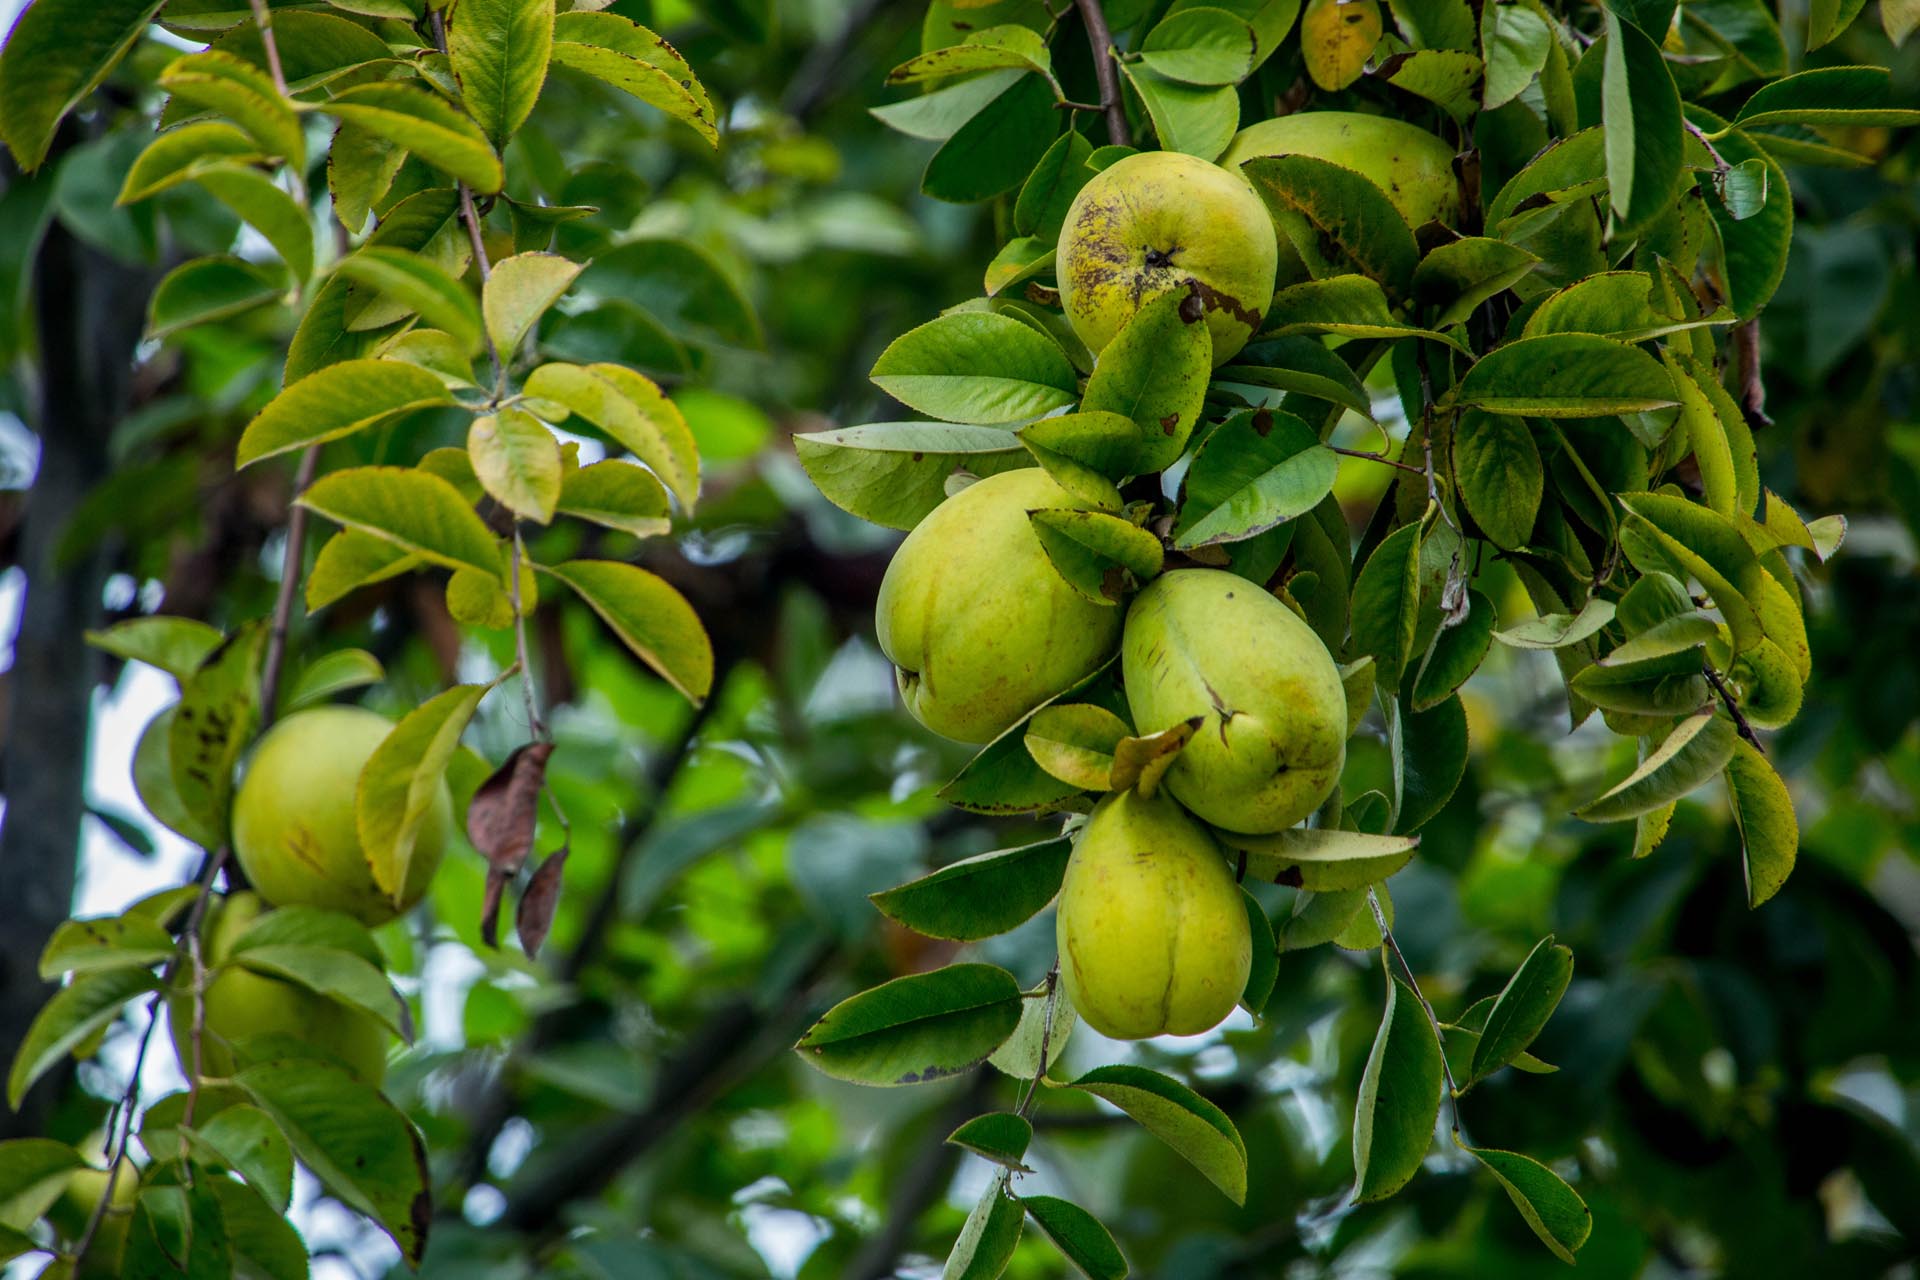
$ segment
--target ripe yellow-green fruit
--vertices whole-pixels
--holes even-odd
[[[1453,171],[1454,150],[1436,136],[1412,124],[1388,117],[1336,111],[1311,111],[1259,122],[1239,131],[1220,160],[1221,167],[1237,173],[1245,161],[1260,156],[1305,155],[1353,169],[1377,184],[1414,229],[1434,220],[1450,226],[1459,218],[1459,186]]]
[[[204,1077],[229,1077],[236,1068],[232,1045],[250,1036],[285,1035],[305,1042],[341,1064],[363,1082],[378,1087],[384,1078],[390,1033],[368,1013],[319,995],[293,983],[235,966],[219,970],[204,995],[204,1023],[200,1049],[200,1074]],[[213,904],[202,927],[202,961],[210,970],[229,960],[234,944],[268,909],[257,893],[235,893]],[[170,1030],[183,1075],[194,1075],[192,1040],[193,1001],[184,977],[168,997]]]
[[[1077,1014],[1100,1033],[1120,1039],[1199,1034],[1218,1024],[1233,1008],[1245,988],[1251,961],[1250,927],[1241,894],[1223,854],[1209,833],[1161,791],[1149,800],[1130,789],[1102,799],[1077,840],[1063,879],[1056,920],[1061,979]]]
[[[1314,811],[1333,789],[1343,769],[1348,732],[1345,697],[1338,669],[1316,633],[1289,608],[1255,584],[1225,571],[1194,569],[1162,574],[1137,596],[1130,609],[1122,645],[1122,675],[1137,733],[1154,734],[1196,716],[1203,722],[1168,770],[1164,784],[1187,809],[1218,828],[1241,833],[1268,833],[1287,829]]]
[[[980,479],[940,505],[907,536],[887,568],[878,597],[875,616],[880,648],[896,666],[897,683],[908,710],[926,727],[949,738],[974,744],[991,741],[1038,705],[1079,683],[1112,655],[1121,629],[1121,609],[1092,602],[1072,589],[1051,565],[1027,515],[1032,510],[1085,508],[1040,469],[1023,468]]]
[[[1187,154],[1150,151],[1126,157],[1097,174],[1079,192],[1066,215],[1057,246],[1056,269],[1062,305],[1075,332],[1092,352],[1099,353],[1146,302],[1170,291],[1182,292],[1210,327],[1216,367],[1238,352],[1258,327],[1273,297],[1277,249],[1272,219],[1261,200],[1232,172]]]
[[[443,783],[420,825],[399,905],[377,885],[359,839],[355,817],[356,788],[362,768],[394,726],[379,714],[353,706],[328,706],[298,712],[277,723],[261,740],[234,800],[232,827],[234,852],[253,887],[272,905],[307,905],[345,912],[372,926],[386,922],[419,902],[437,869],[453,824],[451,797]]]

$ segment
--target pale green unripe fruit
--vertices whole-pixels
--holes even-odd
[[[1316,633],[1289,608],[1253,582],[1223,571],[1194,569],[1163,574],[1138,595],[1130,608],[1122,648],[1122,675],[1136,731],[1147,736],[1197,716],[1203,722],[1168,770],[1164,783],[1176,799],[1203,820],[1227,831],[1254,834],[1286,830],[1313,812],[1333,790],[1344,764],[1347,735],[1346,702],[1339,671]]]
[[[1307,111],[1260,122],[1238,132],[1218,164],[1238,174],[1240,165],[1253,157],[1301,154],[1356,170],[1380,187],[1414,229],[1432,220],[1451,226],[1459,216],[1459,187],[1453,171],[1454,150],[1438,137],[1410,123],[1391,118],[1348,112]]]
[[[374,927],[415,906],[425,892],[442,857],[453,822],[451,797],[443,783],[420,825],[399,905],[377,885],[359,839],[355,817],[356,791],[361,770],[394,726],[379,714],[358,707],[328,706],[298,712],[277,723],[261,740],[235,798],[232,819],[233,850],[251,885],[272,905],[307,905],[345,912]]]
[[[1040,470],[1023,468],[980,479],[941,504],[908,535],[889,564],[877,598],[876,623],[880,648],[897,667],[897,683],[908,710],[926,727],[948,738],[971,743],[988,743],[1036,707],[1081,682],[1113,654],[1121,626],[1121,609],[1092,602],[1072,589],[1051,565],[1027,515],[1032,510],[1086,508]]]
[[[1216,367],[1237,353],[1257,329],[1273,298],[1277,256],[1274,225],[1264,204],[1234,172],[1175,151],[1129,155],[1094,176],[1078,193],[1065,217],[1057,247],[1056,268],[1062,306],[1074,330],[1090,350],[1098,354],[1145,303],[1169,291],[1185,294],[1210,327]]]
[[[200,1046],[200,1076],[229,1077],[237,1067],[231,1045],[249,1037],[284,1034],[316,1047],[368,1085],[379,1086],[384,1078],[390,1034],[381,1023],[363,1011],[335,1002],[287,981],[235,967],[218,973],[204,994],[204,1023]],[[234,943],[268,908],[257,894],[242,891],[213,904],[202,927],[202,962],[210,969],[228,960]],[[193,1007],[190,991],[180,986],[168,996],[170,1028],[183,1075],[194,1075],[192,1036]]]
[[[1078,837],[1063,879],[1056,920],[1061,979],[1076,1012],[1093,1028],[1112,1038],[1135,1039],[1164,1034],[1195,1035],[1213,1028],[1229,1014],[1244,991],[1251,963],[1251,934],[1242,896],[1222,852],[1205,829],[1162,792],[1148,800],[1130,789],[1103,799]]]

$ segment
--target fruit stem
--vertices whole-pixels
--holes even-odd
[[[1057,1006],[1059,977],[1059,961],[1057,956],[1045,979],[1046,992],[1039,1057],[1037,1068],[1017,1109],[1017,1114],[1023,1118],[1029,1117],[1037,1095],[1039,1085],[1047,1071],[1050,1052],[1050,1039]]]
[[[1460,1126],[1457,1100],[1460,1092],[1445,1055],[1442,1025],[1432,1005],[1423,992],[1386,919],[1375,888],[1370,885],[1367,891],[1367,901],[1386,948],[1398,962],[1405,975],[1409,988],[1420,1003],[1442,1048],[1441,1061],[1451,1107],[1451,1128],[1456,1137],[1460,1134]]]
[[[319,459],[319,446],[308,446],[302,456],[295,476],[280,577],[262,668],[260,684],[260,731],[270,728],[276,717],[278,694],[284,665],[293,609],[302,574],[308,511],[298,500],[313,481]]]
[[[1404,471],[1410,474],[1425,478],[1426,474],[1424,470],[1388,457],[1383,454],[1352,449],[1328,444],[1326,448],[1335,454],[1378,463]]]
[[[1131,145],[1131,137],[1127,122],[1116,70],[1112,37],[1099,0],[1074,0],[1083,21],[1093,55],[1096,78],[1100,91],[1100,104],[1105,114],[1110,144],[1120,146]]]
[[[516,520],[512,540],[511,574],[512,578],[510,595],[514,621],[516,651],[530,733],[537,739],[550,740],[548,730],[539,712],[532,666],[530,661],[521,588],[521,571],[526,555]]]
[[[1765,749],[1752,726],[1740,709],[1735,698],[1711,663],[1703,663],[1704,675],[1730,715],[1740,736],[1750,743],[1758,751],[1764,754]]]

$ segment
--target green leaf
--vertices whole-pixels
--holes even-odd
[[[1070,1087],[1099,1097],[1122,1110],[1194,1166],[1236,1204],[1244,1204],[1247,1187],[1247,1155],[1245,1145],[1230,1119],[1218,1107],[1172,1078],[1139,1066],[1119,1064],[1097,1068],[1077,1078]]]
[[[45,157],[59,121],[93,91],[138,38],[161,7],[159,0],[40,0],[25,7],[7,38],[0,45],[0,132],[23,170],[36,170]]]
[[[380,660],[364,649],[347,648],[321,654],[308,663],[289,684],[282,700],[284,711],[290,711],[322,702],[338,693],[375,684],[384,678],[385,672]]]
[[[795,1047],[804,1060],[827,1075],[864,1084],[889,1085],[920,1083],[958,1074],[985,1060],[1013,1031],[1020,1017],[1022,999],[1018,985],[1005,970],[986,964],[955,964],[931,972],[895,979],[839,1003],[816,1022]]]
[[[1339,667],[1346,704],[1349,737],[1358,732],[1365,716],[1372,703],[1376,685],[1377,671],[1372,657],[1362,657]]]
[[[1162,149],[1189,154],[1206,161],[1216,160],[1230,143],[1240,124],[1240,100],[1233,85],[1210,86],[1192,85],[1164,76],[1142,63],[1122,63],[1121,72],[1140,99]]]
[[[88,645],[120,658],[143,662],[167,672],[179,680],[188,679],[221,643],[223,637],[216,628],[195,619],[157,615],[124,620],[102,630],[89,630],[83,634]]]
[[[1267,204],[1278,226],[1291,240],[1316,280],[1354,272],[1372,279],[1397,298],[1406,295],[1421,255],[1411,228],[1384,191],[1368,178],[1349,168],[1306,155],[1256,157],[1241,165],[1241,170]]]
[[[1742,319],[1752,319],[1773,294],[1783,278],[1793,239],[1794,216],[1793,201],[1788,198],[1769,199],[1761,209],[1744,218],[1735,218],[1717,193],[1709,187],[1706,202],[1718,235],[1727,302]],[[1753,161],[1765,166],[1769,190],[1784,193],[1790,190],[1785,171],[1754,140],[1762,135],[1736,131],[1718,139],[1715,144],[1727,164],[1737,166]],[[1688,106],[1687,117],[1707,132],[1717,132],[1724,122],[1703,108]]]
[[[146,969],[113,969],[85,975],[60,990],[38,1011],[15,1052],[8,1081],[8,1103],[17,1111],[28,1089],[48,1070],[115,1020],[128,1001],[159,988],[159,979]]]
[[[1509,550],[1521,548],[1530,540],[1544,487],[1544,471],[1537,446],[1524,420],[1470,409],[1456,421],[1450,455],[1463,504],[1483,533],[1496,545]]]
[[[1291,413],[1262,409],[1240,412],[1215,428],[1203,441],[1187,473],[1173,544],[1182,549],[1244,539],[1309,512],[1332,491],[1340,460],[1319,442],[1318,434]]]
[[[1458,624],[1440,629],[1416,671],[1411,707],[1414,712],[1424,712],[1439,704],[1461,687],[1478,669],[1490,647],[1495,620],[1493,603],[1478,590],[1468,590],[1468,614]]]
[[[1573,953],[1549,935],[1538,942],[1492,1004],[1474,1051],[1469,1084],[1481,1080],[1515,1060],[1533,1041],[1550,1018],[1569,985],[1573,970]]]
[[[1007,69],[1031,70],[1047,74],[1052,68],[1046,45],[1039,33],[1026,26],[1006,24],[973,31],[957,44],[927,51],[893,68],[886,77],[887,84],[918,83],[962,74]]]
[[[323,608],[362,586],[385,580],[420,567],[421,557],[381,537],[350,529],[335,534],[323,544],[308,575],[306,586],[306,602],[310,611]]]
[[[246,162],[260,157],[257,141],[231,124],[219,121],[199,121],[159,134],[138,156],[127,174],[115,203],[130,204],[161,193],[195,177],[206,166],[224,161]]]
[[[698,83],[637,54],[659,40],[652,32],[616,14],[592,12],[561,13],[555,25],[551,59],[554,64],[581,71],[687,124],[711,146],[719,145],[714,105]]]
[[[1582,643],[1596,634],[1612,621],[1615,615],[1614,602],[1595,597],[1578,614],[1548,614],[1524,621],[1506,629],[1493,631],[1493,638],[1511,647],[1527,649],[1557,649]]]
[[[1024,1225],[1024,1214],[1021,1202],[1010,1195],[1004,1180],[996,1178],[988,1185],[963,1226],[944,1267],[942,1280],[995,1280],[1003,1274],[1017,1247]]]
[[[1081,789],[1053,778],[1038,765],[1023,742],[1028,719],[1021,719],[980,750],[938,793],[939,798],[970,813],[1005,814],[1052,810],[1081,795]]]
[[[1130,475],[1138,460],[1138,434],[1133,422],[1117,413],[1100,411],[1062,414],[1041,419],[1019,430],[1016,437],[1057,483],[1081,501],[1101,510],[1119,510],[1123,504],[1115,481]]]
[[[123,968],[148,968],[171,958],[177,949],[172,935],[159,922],[147,917],[129,914],[121,916],[68,920],[58,925],[41,953],[38,970],[41,978],[52,981],[67,973],[83,974]]]
[[[438,476],[398,467],[362,467],[339,471],[321,477],[299,498],[300,504],[346,527],[368,533],[435,564],[450,568],[470,568],[497,578],[501,573],[499,543],[454,486]]]
[[[266,1113],[243,1102],[224,1107],[196,1130],[193,1137],[206,1149],[244,1177],[249,1185],[278,1212],[284,1215],[290,1203],[294,1168],[290,1143]]]
[[[556,403],[589,422],[644,462],[679,500],[684,511],[691,513],[697,500],[700,476],[698,455],[691,431],[681,411],[652,380],[615,364],[601,363],[584,366],[552,362],[535,369],[526,379],[523,390],[527,398]]]
[[[691,606],[679,592],[658,576],[628,564],[602,560],[574,560],[540,568],[569,585],[640,659],[696,705],[706,700],[713,680],[713,654],[710,642]]]
[[[1420,525],[1411,523],[1396,530],[1380,543],[1358,575],[1352,595],[1352,635],[1354,652],[1371,656],[1377,668],[1379,685],[1386,690],[1396,690],[1411,653],[1418,615],[1419,597]]]
[[[412,710],[388,733],[361,770],[356,790],[355,823],[360,845],[376,885],[399,907],[406,897],[412,860],[419,831],[439,795],[449,765],[470,718],[491,685],[455,685]]]
[[[442,267],[420,253],[371,244],[341,260],[336,269],[337,273],[392,299],[430,325],[451,334],[464,352],[477,347],[481,333],[480,310],[464,286]]]
[[[1694,650],[1692,666],[1697,672],[1699,660],[1698,648],[1720,635],[1721,626],[1718,621],[1704,611],[1691,610],[1663,619],[1638,632],[1598,661],[1601,667],[1630,666]]]
[[[479,127],[471,119],[428,90],[398,83],[382,83],[350,88],[321,105],[321,110],[409,151],[423,161],[470,185],[478,194],[498,193],[504,180],[500,160]]]
[[[452,403],[452,397],[438,377],[415,366],[394,361],[353,360],[331,365],[287,387],[253,418],[243,433],[236,452],[236,467],[244,467],[262,459],[350,435],[396,415],[429,406]]]
[[[1416,1174],[1431,1144],[1443,1087],[1442,1048],[1419,998],[1396,978],[1389,979],[1385,1010],[1362,1075],[1353,1126],[1354,1200],[1362,1203],[1383,1199],[1395,1193]]]
[[[1797,856],[1799,829],[1790,793],[1766,757],[1745,739],[1736,739],[1725,773],[1734,821],[1741,838],[1744,874],[1750,907],[1756,908],[1776,894],[1792,872]]]
[[[1202,6],[1171,13],[1150,30],[1139,48],[1141,61],[1165,78],[1197,85],[1234,85],[1246,77],[1253,69],[1257,41],[1253,30],[1244,20],[1224,10]]]
[[[182,682],[182,695],[168,728],[167,752],[174,792],[183,811],[190,816],[195,829],[224,840],[227,831],[235,768],[252,736],[258,713],[260,668],[267,635],[265,620],[246,624],[213,653],[196,673]]]
[[[1844,66],[1807,70],[1760,86],[1733,117],[1733,125],[1742,129],[1771,124],[1904,127],[1920,122],[1920,111],[1893,108],[1891,71],[1878,66]]]
[[[1636,540],[1651,542],[1668,563],[1699,581],[1725,619],[1739,650],[1754,646],[1765,630],[1757,608],[1771,581],[1732,521],[1696,504],[1667,494],[1642,493],[1618,495],[1631,516],[1622,524],[1622,542],[1630,559],[1637,557]],[[1643,571],[1653,566],[1635,561]]]
[[[1491,111],[1515,99],[1528,87],[1547,64],[1550,48],[1555,38],[1552,29],[1543,17],[1521,4],[1487,5],[1482,16],[1482,44],[1486,70],[1482,99],[1483,109]]]
[[[424,1143],[415,1127],[374,1088],[362,1083],[342,1068],[315,1057],[263,1062],[238,1072],[233,1082],[277,1124],[301,1160],[342,1203],[376,1221],[399,1247],[402,1257],[417,1266],[425,1250],[427,1225],[432,1216],[431,1189]]]
[[[1596,335],[1568,333],[1523,338],[1500,345],[1476,362],[1461,379],[1454,393],[1459,404],[1498,413],[1556,418],[1600,417],[1669,407],[1678,403],[1671,378],[1660,362],[1639,348]]]
[[[305,167],[305,141],[294,106],[280,94],[267,70],[229,52],[209,50],[177,57],[158,76],[158,85],[178,99],[227,117],[255,139],[266,154],[283,158],[296,167]]]
[[[980,312],[949,314],[903,334],[885,349],[871,370],[874,383],[903,404],[934,417],[957,422],[981,424],[1013,423],[1035,418],[1072,403],[1078,392],[1077,376],[1058,343],[1011,316]]]
[[[530,115],[545,80],[554,33],[555,0],[466,0],[452,9],[446,35],[448,56],[465,106],[496,150],[504,147]]]
[[[0,1257],[10,1257],[37,1247],[24,1234],[13,1240],[6,1232],[24,1232],[59,1199],[74,1172],[89,1166],[72,1145],[50,1139],[30,1137],[0,1141]],[[14,1247],[15,1254],[5,1252]]]
[[[921,191],[937,199],[962,203],[986,200],[1020,186],[1045,153],[1059,127],[1053,93],[1046,79],[1036,74],[1024,75],[959,128],[934,154],[922,179]]]
[[[1624,780],[1585,806],[1574,810],[1575,816],[1594,822],[1617,821],[1652,812],[1687,794],[1730,763],[1739,737],[1731,721],[1708,709],[1687,718],[1676,726],[1657,749]]]
[[[1456,693],[1425,710],[1413,711],[1397,701],[1389,721],[1395,749],[1395,768],[1401,795],[1393,829],[1403,833],[1415,831],[1436,815],[1455,792],[1465,772],[1469,747],[1468,722],[1460,697]]]
[[[1808,25],[1806,48],[1809,52],[1821,48],[1840,35],[1853,21],[1864,8],[1864,0],[1812,0],[1808,7]]]
[[[1709,693],[1702,674],[1702,656],[1696,648],[1622,665],[1591,665],[1577,672],[1569,682],[1570,689],[1602,709],[1633,714],[1669,717],[1691,713],[1704,702]]]
[[[1014,209],[1014,227],[1021,235],[1036,237],[1049,244],[1057,239],[1072,201],[1092,175],[1085,163],[1093,148],[1079,132],[1069,129],[1051,145],[1021,187]]]
[[[578,281],[585,292],[601,297],[622,299],[669,326],[675,334],[708,343],[758,348],[763,342],[759,324],[739,285],[711,254],[688,240],[646,236],[599,255]]]
[[[218,848],[224,833],[214,830],[186,808],[175,785],[171,751],[172,727],[177,709],[176,704],[164,708],[151,719],[143,730],[135,750],[132,767],[135,790],[148,812],[163,825],[191,842],[208,849]]]
[[[195,180],[270,242],[296,280],[303,281],[311,274],[313,263],[312,229],[307,211],[273,181],[257,170],[225,162],[204,166],[195,175]]]
[[[1075,788],[1094,791],[1113,789],[1114,754],[1119,744],[1128,738],[1132,730],[1118,715],[1096,704],[1054,704],[1036,711],[1027,723],[1023,742],[1035,761],[1052,776]]]
[[[1298,828],[1265,835],[1246,835],[1220,830],[1217,837],[1225,847],[1244,857],[1244,877],[1319,892],[1360,888],[1380,882],[1408,865],[1419,843],[1418,837],[1369,835],[1351,831]]]
[[[1263,322],[1262,337],[1330,334],[1347,338],[1403,339],[1425,337],[1464,351],[1458,339],[1452,335],[1421,329],[1394,316],[1381,285],[1366,275],[1337,274],[1288,286],[1277,292]]]
[[[906,422],[873,424],[794,436],[794,447],[799,460],[824,497],[842,509],[884,527],[908,530],[945,500],[945,481],[958,468],[985,475],[1028,464],[1028,455],[1019,438],[1001,428],[940,423]]]
[[[1176,291],[1156,296],[1138,309],[1103,350],[1088,382],[1082,412],[1111,412],[1132,421],[1137,434],[1132,457],[1125,474],[1143,474],[1167,468],[1182,453],[1198,419],[1213,364],[1211,334],[1207,324],[1190,321],[1181,310],[1187,296]]]
[[[1389,83],[1407,92],[1429,100],[1458,120],[1473,109],[1472,92],[1483,76],[1483,59],[1468,53],[1442,50],[1424,50],[1400,55],[1380,68]]]
[[[619,460],[607,460],[564,473],[555,511],[643,537],[665,533],[670,527],[670,504],[666,491],[654,474],[639,465]]]
[[[1017,1171],[1029,1172],[1021,1162],[1033,1135],[1032,1125],[1025,1117],[1007,1112],[993,1112],[977,1116],[965,1122],[946,1139],[947,1143],[960,1147],[992,1162]]]
[[[1456,1138],[1456,1143],[1492,1172],[1537,1237],[1562,1261],[1573,1265],[1575,1252],[1585,1243],[1592,1229],[1592,1215],[1582,1199],[1562,1180],[1542,1163],[1517,1153],[1467,1147]]]
[[[1539,266],[1540,259],[1525,249],[1488,237],[1469,237],[1436,247],[1425,255],[1416,268],[1412,283],[1413,298],[1421,306],[1438,309],[1433,323],[1438,328],[1464,321],[1482,302],[1515,286]]]
[[[502,360],[510,360],[524,337],[554,303],[565,293],[581,270],[580,265],[553,253],[533,252],[514,255],[495,263],[482,291],[486,330]]]
[[[918,139],[944,142],[1027,73],[1023,70],[1013,69],[986,73],[917,97],[869,109],[870,114],[897,131]]]
[[[1645,226],[1671,205],[1683,175],[1683,130],[1680,98],[1659,46],[1635,25],[1622,23],[1611,10],[1603,10],[1604,48],[1595,51],[1602,55],[1601,116],[1604,128],[1606,168],[1613,214],[1629,227]]]
[[[1251,959],[1247,981],[1238,1002],[1240,1006],[1257,1018],[1262,1018],[1277,983],[1279,969],[1278,958],[1279,949],[1271,921],[1257,898],[1242,885],[1241,897],[1247,915],[1251,939]]]
[[[321,996],[368,1013],[397,1035],[405,1035],[404,1004],[380,969],[359,956],[324,946],[253,946],[233,958],[234,964],[296,985]]]
[[[1317,339],[1308,337],[1270,337],[1255,340],[1230,363],[1217,371],[1215,380],[1224,384],[1238,383],[1307,395],[1372,418],[1372,405],[1367,392],[1346,362]]]
[[[369,930],[356,919],[341,912],[295,904],[277,908],[258,917],[233,944],[227,958],[234,960],[255,947],[318,947],[352,954],[376,967],[384,965],[382,952]]]
[[[504,407],[497,414],[474,418],[466,440],[474,471],[488,495],[518,516],[543,524],[550,523],[561,494],[562,468],[559,444],[549,429],[526,411]]]
[[[1119,605],[1145,581],[1159,574],[1164,552],[1157,537],[1125,518],[1096,511],[1048,509],[1029,513],[1030,523],[1051,565],[1074,591],[1097,604]]]
[[[981,854],[955,862],[919,879],[869,896],[882,914],[928,937],[972,941],[1009,931],[1045,907],[1057,893],[1071,849],[1070,839],[1059,837],[1018,847]]]
[[[1112,790],[1137,789],[1143,797],[1152,797],[1176,757],[1184,748],[1204,722],[1203,717],[1193,716],[1152,734],[1138,737],[1129,736],[1116,743],[1110,781]]]
[[[148,305],[148,338],[159,339],[198,324],[209,323],[237,315],[280,298],[288,289],[286,274],[278,265],[256,263],[223,254],[189,260],[165,275],[156,287]]]
[[[1021,1203],[1043,1233],[1080,1272],[1092,1280],[1120,1280],[1129,1274],[1127,1264],[1108,1230],[1085,1209],[1066,1200],[1050,1196],[1022,1197]]]

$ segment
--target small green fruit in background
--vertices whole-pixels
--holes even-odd
[[[1459,186],[1453,171],[1454,150],[1441,139],[1415,125],[1396,119],[1350,112],[1309,111],[1260,122],[1239,131],[1220,160],[1220,166],[1237,174],[1242,163],[1259,156],[1306,155],[1354,170],[1377,184],[1414,229],[1434,220],[1451,227],[1459,218]]]
[[[1149,800],[1131,789],[1102,799],[1077,840],[1062,885],[1056,921],[1057,942],[1064,988],[1078,1015],[1100,1033],[1119,1039],[1198,1034],[1214,1027],[1231,1012],[1246,986],[1251,960],[1250,927],[1241,894],[1221,850],[1205,829],[1162,792]]]
[[[897,683],[908,710],[926,727],[951,739],[972,743],[989,742],[1040,704],[1066,691],[1097,670],[1113,653],[1121,627],[1121,608],[1092,602],[1072,589],[1052,566],[1027,516],[1031,510],[1086,508],[1038,468],[1024,468],[980,479],[938,506],[904,540],[886,570],[876,605],[879,647],[897,667]]]
[[[277,1034],[296,1038],[339,1062],[363,1082],[378,1087],[384,1079],[390,1034],[384,1026],[365,1012],[323,997],[292,983],[235,966],[222,969],[212,978],[204,997],[204,1032],[200,1047],[200,1074],[204,1077],[229,1077],[236,1067],[231,1045],[244,1038]],[[214,902],[202,927],[202,958],[210,970],[229,960],[234,943],[269,909],[257,894],[244,891]],[[168,997],[169,1023],[183,1075],[193,1076],[192,1001],[189,991],[177,987]]]
[[[1225,830],[1253,834],[1286,830],[1313,812],[1334,788],[1344,764],[1347,727],[1345,697],[1337,668],[1316,633],[1286,606],[1255,583],[1223,571],[1195,569],[1164,573],[1140,593],[1130,608],[1122,646],[1122,675],[1137,733],[1149,736],[1196,716],[1204,721],[1169,769],[1164,782],[1175,798],[1201,819]]]
[[[416,905],[424,894],[442,857],[453,822],[451,797],[443,782],[420,827],[399,906],[377,885],[359,840],[355,818],[356,789],[362,768],[394,726],[387,719],[362,707],[330,706],[301,711],[277,723],[261,740],[235,798],[232,822],[233,851],[252,886],[273,905],[307,905],[344,912],[373,927]]]
[[[1233,357],[1254,333],[1273,298],[1277,248],[1272,220],[1263,203],[1235,173],[1183,153],[1149,152],[1126,157],[1099,173],[1083,187],[1069,208],[1059,237],[1056,266],[1062,305],[1077,335],[1098,354],[1147,301],[1171,291],[1184,292],[1204,315],[1211,333],[1215,366]]]

